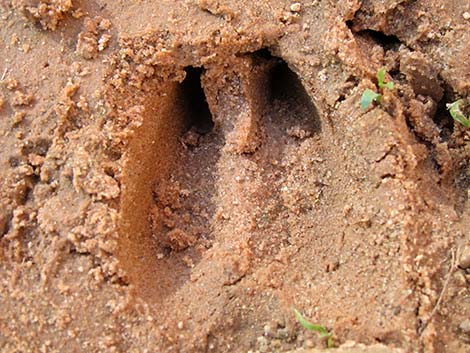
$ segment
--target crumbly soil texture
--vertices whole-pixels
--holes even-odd
[[[458,0],[319,0],[301,1],[279,0],[17,0],[0,2],[0,352],[277,352],[327,348],[325,339],[299,325],[293,309],[330,332],[334,346],[375,345],[398,352],[470,352],[470,130],[452,118],[446,104],[461,100],[462,114],[470,114],[470,2]],[[362,110],[359,103],[366,88],[381,93],[381,99]],[[376,74],[382,67],[393,87],[379,89]]]

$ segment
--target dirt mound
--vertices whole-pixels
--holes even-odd
[[[352,341],[414,352],[465,352],[469,349],[468,300],[470,230],[470,131],[451,117],[446,104],[462,99],[465,104],[469,93],[469,10],[454,0],[442,7],[439,1],[334,2],[244,1],[113,2],[109,1],[15,1],[1,6],[5,64],[0,67],[0,131],[3,135],[0,156],[0,289],[0,345],[2,351],[88,351],[133,352],[156,351],[273,352],[325,346],[325,340],[301,327],[294,317],[293,307],[331,332],[336,346]],[[382,94],[365,109],[360,109],[361,96],[366,89]],[[393,87],[381,88],[376,76],[382,67]]]

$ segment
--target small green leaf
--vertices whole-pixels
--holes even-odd
[[[460,108],[460,103],[461,105],[462,100],[458,100],[453,103],[449,104],[447,104],[447,108],[449,111],[453,119],[461,124],[466,127],[470,127],[470,117],[466,118]]]
[[[327,338],[327,347],[329,348],[333,347],[333,341],[332,334],[328,332],[328,331],[324,326],[318,325],[313,324],[307,320],[301,315],[299,311],[294,308],[294,312],[297,319],[302,326],[308,330],[318,332],[321,338]]]
[[[394,86],[394,84],[393,82],[389,82],[385,83],[385,78],[386,72],[385,67],[384,67],[379,70],[378,69],[377,75],[378,87],[381,89],[387,88],[391,90]]]
[[[383,88],[385,77],[386,71],[384,67],[382,67],[377,73],[377,79],[379,88]]]
[[[372,103],[374,101],[378,103],[380,103],[381,99],[381,94],[379,94],[369,89],[366,89],[363,93],[360,102],[360,106],[362,110],[366,110]]]
[[[394,83],[393,82],[389,82],[385,84],[382,86],[391,90],[393,89],[394,85]]]
[[[327,340],[327,348],[333,348],[334,346],[333,339],[331,335],[330,335]]]
[[[298,310],[294,309],[295,314],[297,319],[303,327],[309,330],[318,332],[322,338],[330,335],[329,334],[325,327],[324,327],[320,325],[316,325],[311,323],[302,316]]]

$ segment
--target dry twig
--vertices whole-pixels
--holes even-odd
[[[438,310],[447,289],[452,275],[457,268],[458,264],[457,264],[460,252],[460,248],[457,248],[457,250],[451,249],[451,265],[448,272],[447,276],[442,289],[431,313],[426,322],[420,328],[418,332],[420,336],[425,330],[429,324],[432,320],[435,314]]]

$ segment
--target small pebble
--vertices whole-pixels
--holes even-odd
[[[463,17],[465,20],[469,20],[470,18],[470,13],[468,12],[464,12],[463,15]]]
[[[465,269],[470,268],[470,246],[465,246],[463,249],[459,259],[458,266],[463,269]]]
[[[470,319],[465,319],[459,326],[460,330],[465,333],[470,333]]]
[[[301,4],[299,3],[294,3],[290,6],[290,10],[293,12],[300,12],[301,10]]]
[[[456,284],[458,287],[462,287],[466,286],[466,279],[464,274],[463,271],[456,271],[453,276]]]
[[[182,330],[184,327],[184,325],[182,321],[178,322],[177,325],[178,329]]]
[[[258,338],[257,336],[258,350],[263,353],[265,352],[268,352],[269,348],[269,343],[267,339],[263,336],[259,336]]]
[[[268,337],[271,336],[272,336],[272,329],[270,325],[265,325],[263,331],[264,329],[264,336]]]

